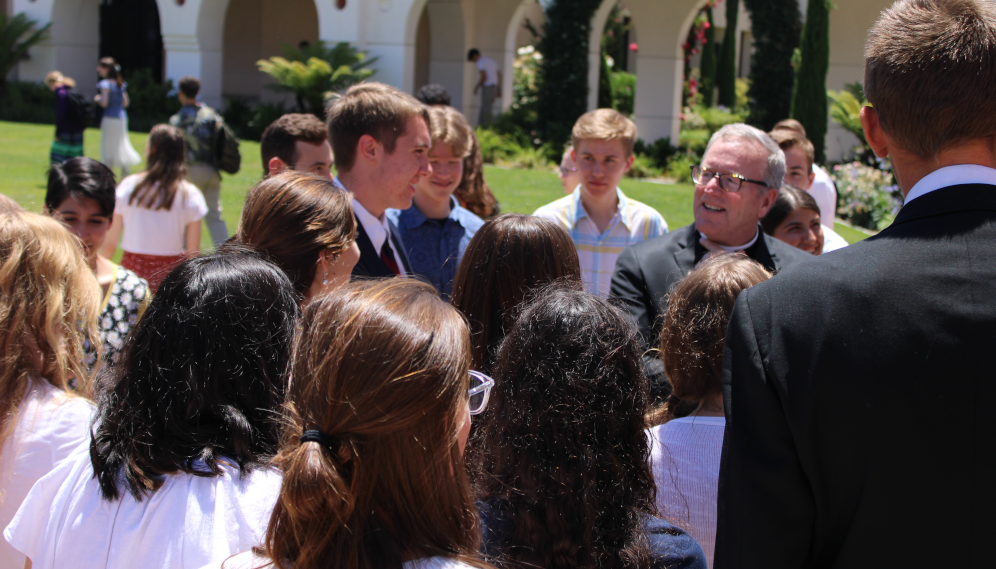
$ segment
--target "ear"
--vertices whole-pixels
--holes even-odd
[[[768,188],[766,194],[763,195],[761,203],[759,207],[758,215],[758,219],[764,217],[768,211],[773,205],[778,195],[778,190],[773,188]]]
[[[811,187],[814,182],[815,178],[815,172],[811,167],[811,170],[808,176],[808,182]],[[812,167],[815,168],[815,166]]]
[[[576,156],[577,152],[575,148],[572,148],[571,153],[571,160],[575,163],[575,167],[577,167],[578,162]]]
[[[889,141],[888,136],[883,130],[876,110],[872,107],[866,106],[861,109],[860,114],[860,118],[866,141],[876,156],[883,159],[889,155]]]
[[[635,160],[635,155],[630,155],[626,160],[624,163],[623,173],[629,172]]]
[[[357,147],[356,159],[364,161],[372,165],[376,165],[384,152],[382,144],[369,134],[364,134],[359,139]]]
[[[284,171],[290,169],[288,165],[284,161],[278,157],[272,157],[268,162],[267,167],[270,175],[274,175]]]

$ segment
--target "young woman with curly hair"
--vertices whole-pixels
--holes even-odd
[[[738,254],[723,254],[706,260],[678,284],[670,296],[661,334],[660,348],[666,373],[673,391],[662,407],[651,414],[650,425],[664,424],[650,429],[652,466],[658,490],[657,507],[671,521],[684,527],[701,543],[711,567],[716,538],[718,475],[726,421],[721,390],[725,333],[737,296],[744,289],[767,280],[771,275],[757,262]]]
[[[226,569],[268,567],[283,569],[349,568],[354,569],[456,569],[487,566],[477,559],[479,533],[475,508],[462,457],[470,426],[470,415],[483,412],[491,379],[469,371],[470,343],[466,325],[459,313],[441,300],[433,286],[406,278],[352,283],[311,300],[302,311],[301,334],[295,344],[281,450],[274,463],[284,472],[283,485],[262,547],[231,558],[222,565]]]
[[[468,450],[482,506],[482,548],[487,559],[501,569],[573,569],[578,568],[623,569],[706,568],[703,549],[682,530],[656,517],[654,481],[648,464],[649,450],[643,422],[649,395],[635,330],[625,315],[606,301],[581,290],[580,282],[568,287],[558,283],[537,292],[534,301],[526,307],[502,344],[495,368],[495,385],[489,412],[483,418]]]
[[[6,527],[33,485],[88,441],[93,406],[86,398],[91,390],[89,371],[83,360],[83,345],[86,340],[97,341],[96,321],[101,297],[100,288],[85,260],[80,243],[55,220],[32,212],[0,213],[0,526]],[[24,567],[26,557],[0,538],[0,567]]]
[[[12,545],[30,558],[35,569],[70,567],[78,569],[150,567],[197,569],[260,543],[280,486],[280,473],[266,466],[278,447],[279,409],[285,392],[286,376],[298,308],[297,298],[285,273],[254,251],[229,245],[218,252],[186,260],[167,275],[147,311],[128,338],[118,360],[98,382],[98,412],[88,453],[75,455],[34,486],[4,534]]]

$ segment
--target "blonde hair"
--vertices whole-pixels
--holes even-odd
[[[464,159],[470,155],[473,147],[474,134],[464,115],[452,107],[448,106],[434,106],[429,108],[430,122],[430,133],[433,145],[441,142],[450,146],[453,154]]]
[[[12,432],[34,371],[34,355],[25,340],[33,339],[44,361],[41,376],[55,387],[68,392],[71,378],[75,379],[74,392],[88,397],[93,389],[90,374],[83,360],[83,343],[88,340],[94,346],[101,346],[96,330],[101,291],[92,271],[86,263],[78,240],[54,219],[30,212],[0,213],[0,344],[0,448]]]
[[[632,155],[637,137],[637,128],[635,123],[619,112],[611,109],[597,109],[583,114],[577,121],[572,130],[572,145],[577,149],[581,140],[621,140],[627,157]]]
[[[58,83],[64,83],[65,79],[63,75],[60,71],[50,71],[46,76],[44,80],[45,85],[50,88],[54,85]]]

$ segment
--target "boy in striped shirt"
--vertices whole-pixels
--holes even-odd
[[[666,222],[656,210],[640,202],[626,197],[618,187],[620,180],[633,164],[633,150],[637,135],[636,125],[619,112],[609,109],[599,109],[582,115],[572,129],[573,157],[577,167],[581,182],[572,194],[539,208],[533,215],[559,223],[571,236],[577,248],[586,290],[604,298],[608,297],[611,279],[617,258],[623,249],[647,239],[665,234],[668,230]]]

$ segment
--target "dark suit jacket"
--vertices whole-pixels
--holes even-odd
[[[382,262],[379,251],[375,249],[358,218],[356,222],[357,228],[357,242],[360,252],[360,257],[351,274],[355,278],[391,277],[396,275]],[[404,245],[401,240],[398,228],[392,223],[390,232],[391,246],[402,260],[403,268],[407,275],[413,275]]]
[[[623,250],[617,260],[611,283],[610,296],[619,299],[637,321],[644,349],[656,348],[659,342],[660,319],[666,310],[665,295],[691,271],[708,251],[699,243],[700,235],[692,224],[661,236],[647,240]],[[757,242],[744,252],[770,271],[778,271],[803,261],[812,260],[813,256],[788,245],[761,232]]]
[[[724,384],[727,424],[719,485],[716,569],[745,568],[984,567],[993,563],[992,537],[996,532],[996,443],[996,371],[992,357],[996,328],[996,186],[966,185],[938,189],[903,206],[893,225],[874,237],[782,272],[779,277],[741,293],[731,319],[725,345]]]

